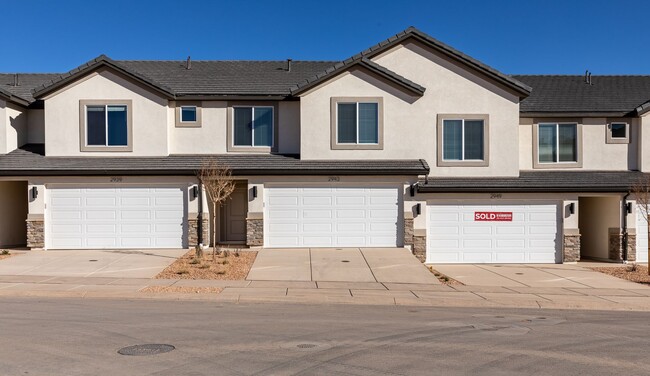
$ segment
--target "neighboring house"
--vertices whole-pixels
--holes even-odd
[[[609,260],[635,259],[637,249],[646,247],[647,239],[628,190],[650,166],[650,76],[508,76],[414,29],[410,28],[344,61],[115,61],[103,55],[64,74],[0,74],[0,244],[50,249],[119,248],[179,248],[206,242],[209,228],[216,225],[220,242],[270,248],[313,247],[410,247],[418,258],[429,263],[462,263],[466,262],[521,263],[564,262],[587,258]],[[208,223],[208,205],[194,174],[205,158],[214,158],[231,168],[238,185],[230,201],[220,210],[218,223]]]

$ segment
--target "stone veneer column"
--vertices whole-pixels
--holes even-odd
[[[578,229],[570,229],[565,231],[563,242],[563,262],[576,262],[580,260],[580,234]]]
[[[198,225],[199,223],[198,218],[198,214],[194,213],[190,213],[188,216],[188,247],[194,247],[198,245]],[[203,213],[202,224],[202,231],[203,235],[202,240],[204,246],[210,246],[209,221],[207,213]]]
[[[417,259],[423,263],[426,261],[426,229],[415,229],[413,237],[413,253]]]
[[[44,248],[44,218],[42,214],[29,214],[26,221],[27,235],[27,248]]]
[[[609,228],[608,233],[609,237],[608,248],[608,253],[609,259],[616,261],[623,261],[623,242],[624,234],[620,232],[620,228]],[[636,235],[634,229],[629,229],[628,232],[627,255],[627,261],[636,262]]]
[[[247,225],[247,234],[246,243],[249,247],[258,246],[263,246],[264,242],[264,233],[263,235],[264,228],[263,217],[263,213],[253,213],[249,212],[246,219]]]

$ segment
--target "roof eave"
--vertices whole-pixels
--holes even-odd
[[[33,95],[35,99],[41,99],[51,93],[89,74],[102,67],[107,67],[117,71],[122,74],[133,79],[169,99],[175,99],[175,93],[170,89],[166,88],[162,85],[156,83],[149,79],[143,77],[139,74],[124,68],[114,62],[109,58],[102,55],[93,62],[87,66],[77,70],[76,72],[70,74],[66,77],[63,77],[59,80],[47,85],[33,91]]]
[[[520,118],[547,117],[627,117],[634,116],[634,112],[624,111],[608,111],[604,112],[584,111],[551,111],[547,112],[533,111],[528,112],[524,111],[520,111]]]

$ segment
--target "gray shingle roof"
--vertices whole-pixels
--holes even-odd
[[[118,61],[102,55],[66,73],[57,76],[35,89],[34,93],[36,97],[42,96],[103,65],[109,66],[160,91],[169,97],[198,96],[226,96],[230,95],[285,96],[290,95],[290,88],[300,81],[333,65],[336,62],[310,61],[292,61],[290,71],[287,70],[287,61],[191,61],[191,69],[186,69],[186,61]]]
[[[205,159],[215,159],[231,168],[234,175],[423,175],[428,174],[429,168],[423,160],[301,160],[295,156],[283,155],[253,154],[203,155],[173,155],[165,157],[44,157],[44,145],[28,145],[5,155],[0,155],[0,176],[69,175],[104,175],[108,174],[131,175],[194,175]]]
[[[505,178],[490,177],[474,178],[429,178],[427,182],[421,182],[419,191],[424,192],[628,192],[633,186],[641,181],[646,174],[636,171],[521,171],[519,177]]]
[[[646,76],[592,76],[592,85],[586,84],[583,76],[539,75],[515,75],[513,77],[533,87],[531,95],[520,103],[520,112],[525,113],[566,112],[587,113],[610,112],[629,113],[635,111],[637,107],[650,100],[650,75]]]
[[[17,74],[18,78],[18,86],[14,86],[14,80],[15,74],[0,73],[0,92],[6,91],[8,95],[12,95],[17,97],[28,103],[35,101],[32,95],[32,90],[46,82],[60,76],[60,74],[50,73],[45,73],[41,74],[31,73],[28,74],[22,73]]]

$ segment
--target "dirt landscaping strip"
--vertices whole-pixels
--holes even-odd
[[[8,251],[4,250],[0,250],[0,260],[1,260],[14,256],[14,254],[13,254]]]
[[[209,293],[213,293],[217,294],[223,291],[223,288],[213,287],[199,287],[177,286],[148,286],[139,291],[146,293],[194,293],[198,294]]]
[[[446,285],[453,286],[459,286],[464,285],[463,283],[448,276],[443,274],[436,270],[432,267],[428,267],[428,268],[441,283]]]
[[[640,265],[615,265],[617,266],[603,267],[592,267],[589,269],[596,271],[612,276],[622,279],[650,286],[650,276],[648,273],[648,266]]]
[[[155,279],[197,279],[220,280],[244,280],[248,274],[256,257],[257,252],[251,251],[243,251],[231,250],[225,251],[213,258],[211,251],[206,251],[201,259],[195,257],[195,251],[191,250],[184,255],[157,275]]]

